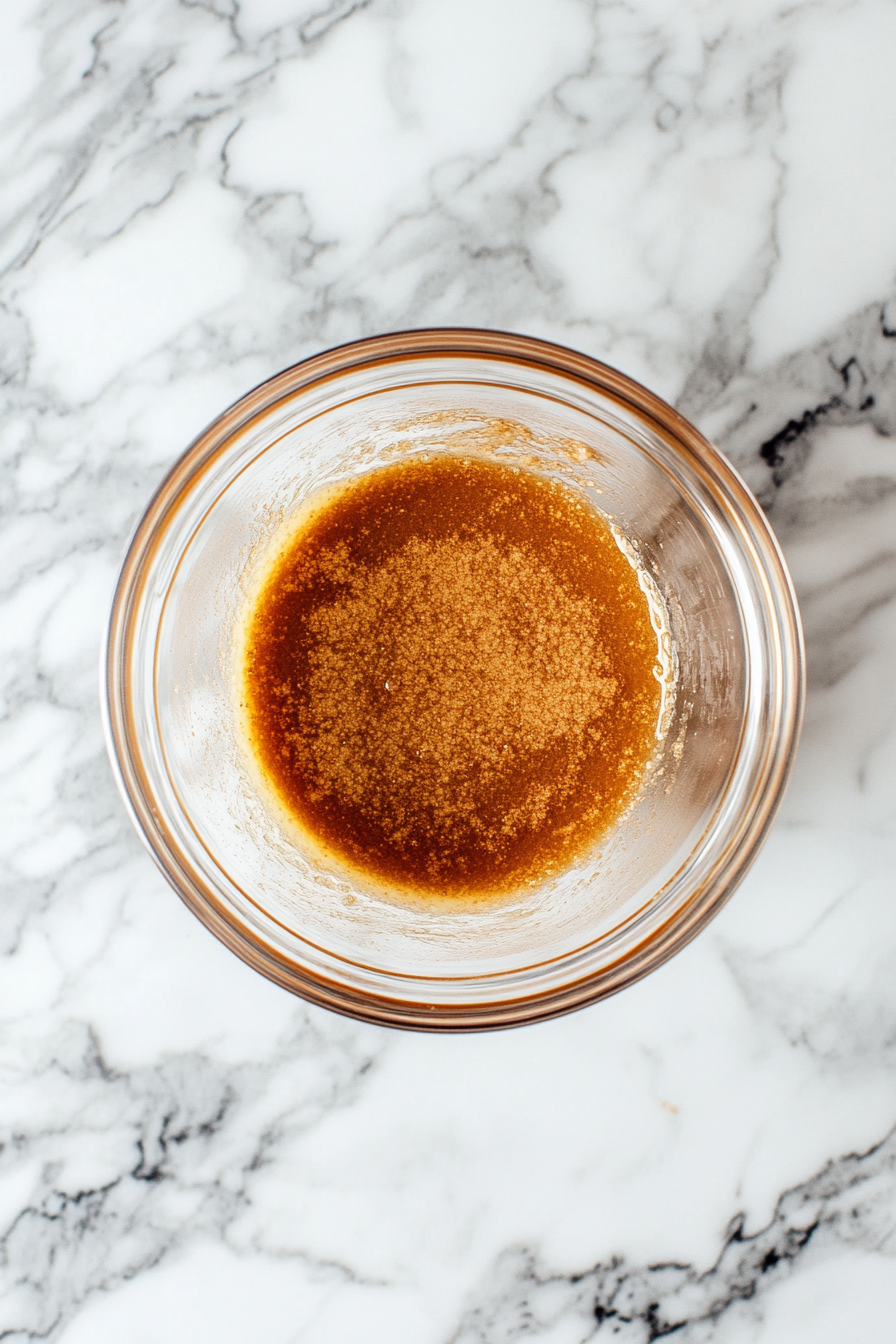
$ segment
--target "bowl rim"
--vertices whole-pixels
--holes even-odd
[[[736,470],[695,426],[660,397],[620,371],[576,350],[537,338],[485,328],[414,328],[357,340],[325,350],[279,372],[238,399],[200,433],[166,473],[132,531],[116,584],[100,664],[100,698],[106,745],[117,784],[137,833],[171,886],[202,923],[247,964],[282,987],[315,1004],[364,1021],[416,1030],[450,1032],[505,1028],[550,1019],[619,992],[668,960],[696,936],[724,905],[748,871],[768,833],[793,766],[805,703],[805,661],[802,629],[794,587],[779,544],[757,500]],[[180,849],[156,803],[142,760],[128,668],[135,640],[135,618],[167,523],[196,480],[237,434],[278,402],[362,368],[458,354],[548,369],[614,400],[649,426],[718,493],[720,487],[759,556],[767,607],[774,613],[775,653],[783,669],[774,732],[770,732],[755,786],[730,843],[682,906],[617,959],[563,985],[480,1004],[417,1003],[361,990],[297,964],[272,945],[263,943],[233,917],[210,885],[179,859]]]

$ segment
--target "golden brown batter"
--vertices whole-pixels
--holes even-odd
[[[637,576],[599,514],[577,493],[527,470],[447,454],[376,470],[352,482],[293,536],[269,574],[248,624],[243,684],[252,740],[259,764],[292,815],[331,852],[374,878],[415,893],[448,896],[501,894],[558,871],[609,827],[634,795],[655,745],[660,699],[656,636]]]

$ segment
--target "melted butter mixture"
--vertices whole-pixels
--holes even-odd
[[[242,684],[249,735],[258,764],[289,813],[331,855],[378,882],[418,897],[465,898],[504,895],[558,872],[605,833],[635,796],[656,745],[661,698],[658,639],[636,571],[616,543],[606,521],[578,493],[528,470],[445,454],[379,469],[349,483],[321,506],[290,538],[267,573],[247,623]]]

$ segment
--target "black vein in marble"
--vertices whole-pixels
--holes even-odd
[[[562,1338],[570,1344],[614,1339],[636,1344],[675,1337],[677,1344],[702,1344],[712,1338],[723,1317],[748,1305],[760,1311],[763,1295],[807,1255],[847,1245],[893,1253],[896,1249],[896,1130],[864,1154],[852,1154],[830,1162],[815,1176],[783,1193],[768,1224],[752,1234],[745,1233],[745,1215],[737,1214],[727,1229],[718,1258],[709,1269],[678,1263],[636,1265],[619,1256],[578,1273],[560,1274],[545,1268],[534,1251],[522,1247],[505,1253],[494,1269],[479,1301],[468,1310],[450,1344],[509,1344],[513,1341],[549,1337],[562,1321]]]
[[[32,1195],[0,1240],[0,1341],[53,1340],[93,1294],[110,1290],[143,1273],[199,1236],[221,1238],[235,1253],[264,1254],[267,1248],[234,1232],[241,1214],[251,1205],[251,1178],[276,1158],[279,1147],[317,1125],[322,1117],[353,1103],[375,1057],[349,1025],[298,1016],[296,1029],[263,1064],[225,1066],[199,1053],[171,1056],[154,1067],[126,1072],[107,1064],[93,1029],[77,1023],[43,1046],[44,1061],[30,1072],[53,1099],[50,1106],[0,1133],[0,1176],[25,1163],[41,1169]],[[361,1282],[348,1266],[295,1254],[310,1273],[343,1282]],[[95,1183],[81,1184],[76,1176],[84,1160],[107,1174]]]

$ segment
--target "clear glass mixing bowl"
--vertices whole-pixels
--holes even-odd
[[[135,531],[115,593],[105,658],[105,713],[110,754],[135,824],[170,883],[208,928],[250,965],[296,994],[343,1013],[394,1026],[447,1031],[510,1026],[558,1015],[620,990],[666,960],[707,924],[743,876],[769,828],[791,765],[803,706],[803,662],[798,610],[781,553],[754,497],[723,457],[672,408],[625,376],[576,352],[528,338],[482,330],[431,330],[386,335],[328,351],[281,373],[244,397],[202,433],[165,479]],[[247,752],[238,709],[237,633],[259,566],[279,530],[313,491],[383,464],[445,448],[495,457],[565,479],[592,499],[631,543],[663,597],[678,674],[660,758],[638,800],[612,833],[556,880],[498,905],[455,911],[397,904],[314,858],[282,816]]]

